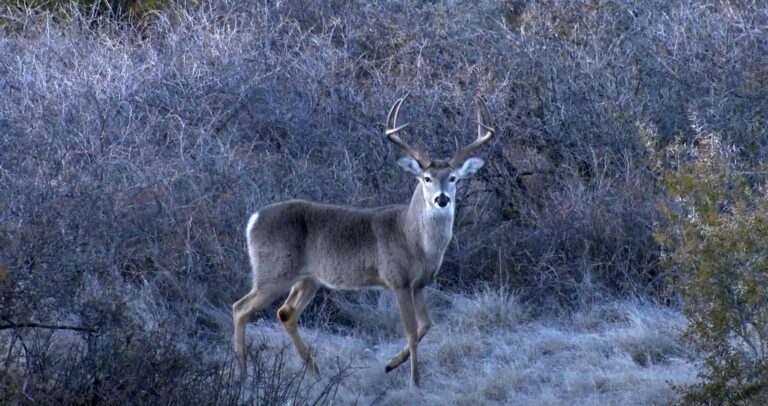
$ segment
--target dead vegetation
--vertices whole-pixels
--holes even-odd
[[[70,7],[60,12],[2,6],[0,46],[0,324],[22,326],[0,330],[0,394],[10,403],[47,403],[124,398],[149,403],[225,403],[281,401],[339,395],[292,376],[301,370],[289,361],[274,361],[280,341],[271,341],[265,353],[257,343],[265,328],[249,334],[271,380],[256,379],[247,395],[230,385],[229,306],[248,289],[249,279],[243,229],[249,212],[264,204],[295,197],[367,207],[405,201],[413,187],[395,167],[396,155],[381,137],[387,106],[410,92],[408,141],[442,155],[469,141],[474,133],[472,96],[485,94],[499,133],[483,156],[493,163],[462,192],[454,236],[436,286],[450,296],[432,299],[445,311],[468,299],[456,314],[490,316],[450,322],[424,348],[446,374],[427,378],[461,389],[469,370],[506,378],[488,381],[478,396],[501,403],[515,396],[523,403],[559,403],[562,399],[627,403],[634,387],[648,383],[634,374],[593,376],[584,371],[615,370],[598,362],[550,376],[521,361],[500,376],[497,369],[511,357],[545,357],[553,367],[583,358],[570,327],[557,327],[547,348],[515,354],[514,321],[545,320],[555,310],[574,314],[629,297],[680,305],[653,231],[665,191],[648,156],[643,134],[652,128],[657,149],[695,143],[700,129],[720,134],[742,162],[758,167],[767,158],[768,98],[765,40],[768,12],[756,2],[697,1],[669,2],[558,1],[382,2],[301,0],[292,2],[191,1],[165,5],[140,24]],[[391,350],[403,344],[390,339],[400,328],[386,321],[387,303],[376,297],[321,293],[300,323],[317,335],[334,334],[319,341],[318,350],[334,345],[356,355],[323,360],[340,379],[323,382],[371,401],[394,403],[408,398],[384,380],[368,385],[356,366],[382,364],[373,345]],[[622,341],[619,321],[600,333],[611,360],[678,382],[686,382],[690,366],[669,343],[662,354]],[[515,301],[495,303],[480,288],[485,285],[514,292]],[[489,358],[476,345],[479,339],[510,350]],[[661,389],[649,402],[665,403],[675,395]],[[28,325],[83,327],[89,331],[52,330]],[[643,369],[663,358],[668,372]],[[574,347],[568,358],[546,358],[545,351],[560,353]],[[357,338],[350,326],[370,323]],[[355,379],[344,380],[350,359]],[[659,314],[678,324],[677,312]],[[449,330],[453,322],[466,326],[460,332]],[[371,322],[354,309],[370,310]],[[266,323],[274,321],[274,311],[265,311]]]

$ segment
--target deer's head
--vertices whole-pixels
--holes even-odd
[[[477,139],[469,145],[458,150],[452,158],[431,160],[423,151],[404,142],[397,134],[409,124],[397,125],[398,114],[405,97],[398,99],[389,111],[385,136],[401,150],[405,155],[398,160],[398,165],[405,171],[413,175],[419,180],[426,206],[431,211],[436,214],[446,213],[453,213],[457,182],[474,174],[484,165],[484,161],[480,158],[470,156],[475,149],[491,140],[495,131],[492,127],[492,120],[483,97],[476,96],[478,131]]]

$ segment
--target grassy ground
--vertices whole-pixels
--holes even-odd
[[[681,314],[666,307],[642,302],[616,301],[594,306],[563,316],[530,316],[532,310],[504,291],[485,290],[469,294],[446,294],[432,289],[428,295],[435,325],[419,346],[422,388],[415,390],[409,386],[407,363],[388,375],[384,371],[385,362],[405,344],[396,310],[387,292],[369,292],[354,302],[339,298],[341,311],[356,315],[354,325],[340,326],[332,315],[306,315],[300,324],[300,332],[315,354],[323,376],[319,381],[308,376],[286,336],[270,313],[259,314],[247,328],[249,348],[248,371],[242,383],[238,381],[228,336],[188,339],[189,332],[172,332],[146,319],[145,333],[158,339],[123,348],[121,341],[114,352],[74,332],[27,331],[18,336],[0,335],[0,349],[7,355],[4,384],[18,395],[4,399],[10,403],[33,404],[80,400],[129,398],[139,403],[163,400],[172,403],[194,401],[218,404],[306,404],[310,403],[408,405],[454,404],[459,405],[492,404],[543,405],[597,404],[604,405],[658,405],[676,403],[681,395],[672,388],[697,382],[697,359],[677,338],[685,323]],[[208,309],[223,331],[231,331],[229,313],[215,309]],[[161,320],[172,317],[155,308],[154,316]],[[141,385],[141,379],[158,386],[150,391]]]
[[[334,398],[342,404],[475,404],[564,405],[580,404],[628,405],[673,404],[679,397],[670,385],[685,385],[696,381],[695,359],[676,339],[685,322],[680,314],[661,306],[634,302],[614,302],[577,312],[569,317],[529,318],[525,307],[506,294],[487,291],[470,296],[447,295],[433,290],[433,306],[437,305],[436,324],[420,345],[420,364],[422,368],[422,388],[414,391],[409,387],[407,364],[390,374],[384,373],[384,364],[405,342],[396,332],[376,334],[392,327],[388,322],[397,318],[395,308],[386,304],[356,309],[368,315],[357,327],[340,334],[331,333],[327,328],[302,328],[300,332],[313,349],[325,375],[334,376],[348,368]],[[250,325],[247,336],[254,342],[278,350],[290,344],[274,321],[261,320]],[[301,365],[291,348],[290,368],[300,369]]]

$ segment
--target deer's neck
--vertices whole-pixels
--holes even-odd
[[[451,239],[454,217],[454,212],[452,208],[449,210],[434,210],[432,205],[427,203],[423,195],[420,183],[416,188],[411,199],[406,216],[406,226],[411,236],[415,243],[419,244],[423,251],[435,261],[439,267],[443,255]]]

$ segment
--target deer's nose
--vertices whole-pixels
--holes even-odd
[[[435,198],[435,202],[439,207],[443,208],[447,206],[450,202],[450,199],[448,195],[442,193]]]

